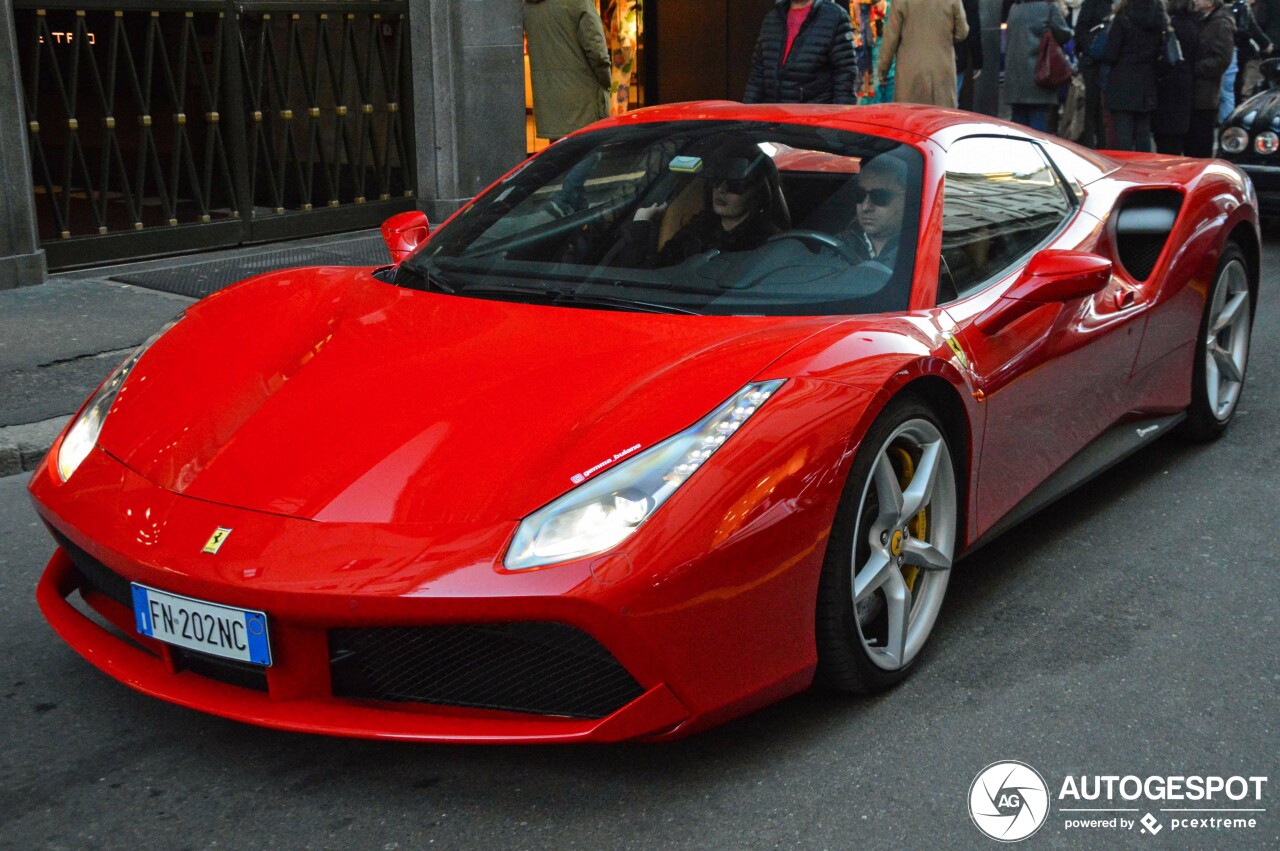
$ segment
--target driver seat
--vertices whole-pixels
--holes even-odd
[[[782,190],[781,182],[776,176],[768,181],[769,195],[768,219],[779,232],[790,230],[792,226],[789,208]]]
[[[694,218],[706,209],[707,189],[705,179],[698,177],[689,181],[670,203],[661,217],[657,237],[656,251],[660,252],[669,241]]]

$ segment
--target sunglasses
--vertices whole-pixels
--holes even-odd
[[[750,189],[750,184],[747,180],[742,178],[722,177],[712,178],[711,183],[712,188],[718,188],[723,187],[725,191],[731,194],[740,195],[744,194]]]
[[[706,177],[713,189],[723,186],[725,190],[733,194],[743,194],[750,190],[754,183],[759,177],[757,163],[744,158],[733,158],[717,163],[708,168]]]
[[[854,200],[856,204],[860,205],[868,201],[874,206],[879,207],[886,207],[893,203],[899,194],[888,189],[878,188],[867,190],[860,188],[856,188],[854,195]]]

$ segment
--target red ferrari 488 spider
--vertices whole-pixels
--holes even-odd
[[[343,735],[453,742],[672,739],[818,684],[844,692],[873,693],[901,680],[920,662],[957,558],[1146,443],[1174,430],[1205,441],[1229,426],[1242,388],[1259,276],[1258,206],[1247,178],[1222,161],[1094,152],[990,118],[922,107],[788,107],[706,103],[654,108],[599,123],[521,164],[431,233],[422,214],[403,214],[383,227],[396,264],[378,269],[310,268],[263,275],[198,302],[116,368],[60,437],[29,488],[58,545],[38,587],[39,604],[58,634],[97,667],[140,691],[196,709],[269,727]]]

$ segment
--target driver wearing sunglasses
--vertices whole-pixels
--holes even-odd
[[[864,163],[858,177],[859,183],[854,196],[859,231],[851,235],[854,240],[862,242],[871,259],[892,269],[896,261],[904,214],[907,169],[902,160],[891,156],[881,155]]]

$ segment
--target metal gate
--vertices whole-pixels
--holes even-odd
[[[17,1],[15,11],[40,237],[52,268],[369,227],[415,204],[407,3],[382,0],[347,2],[229,2],[225,0]]]

